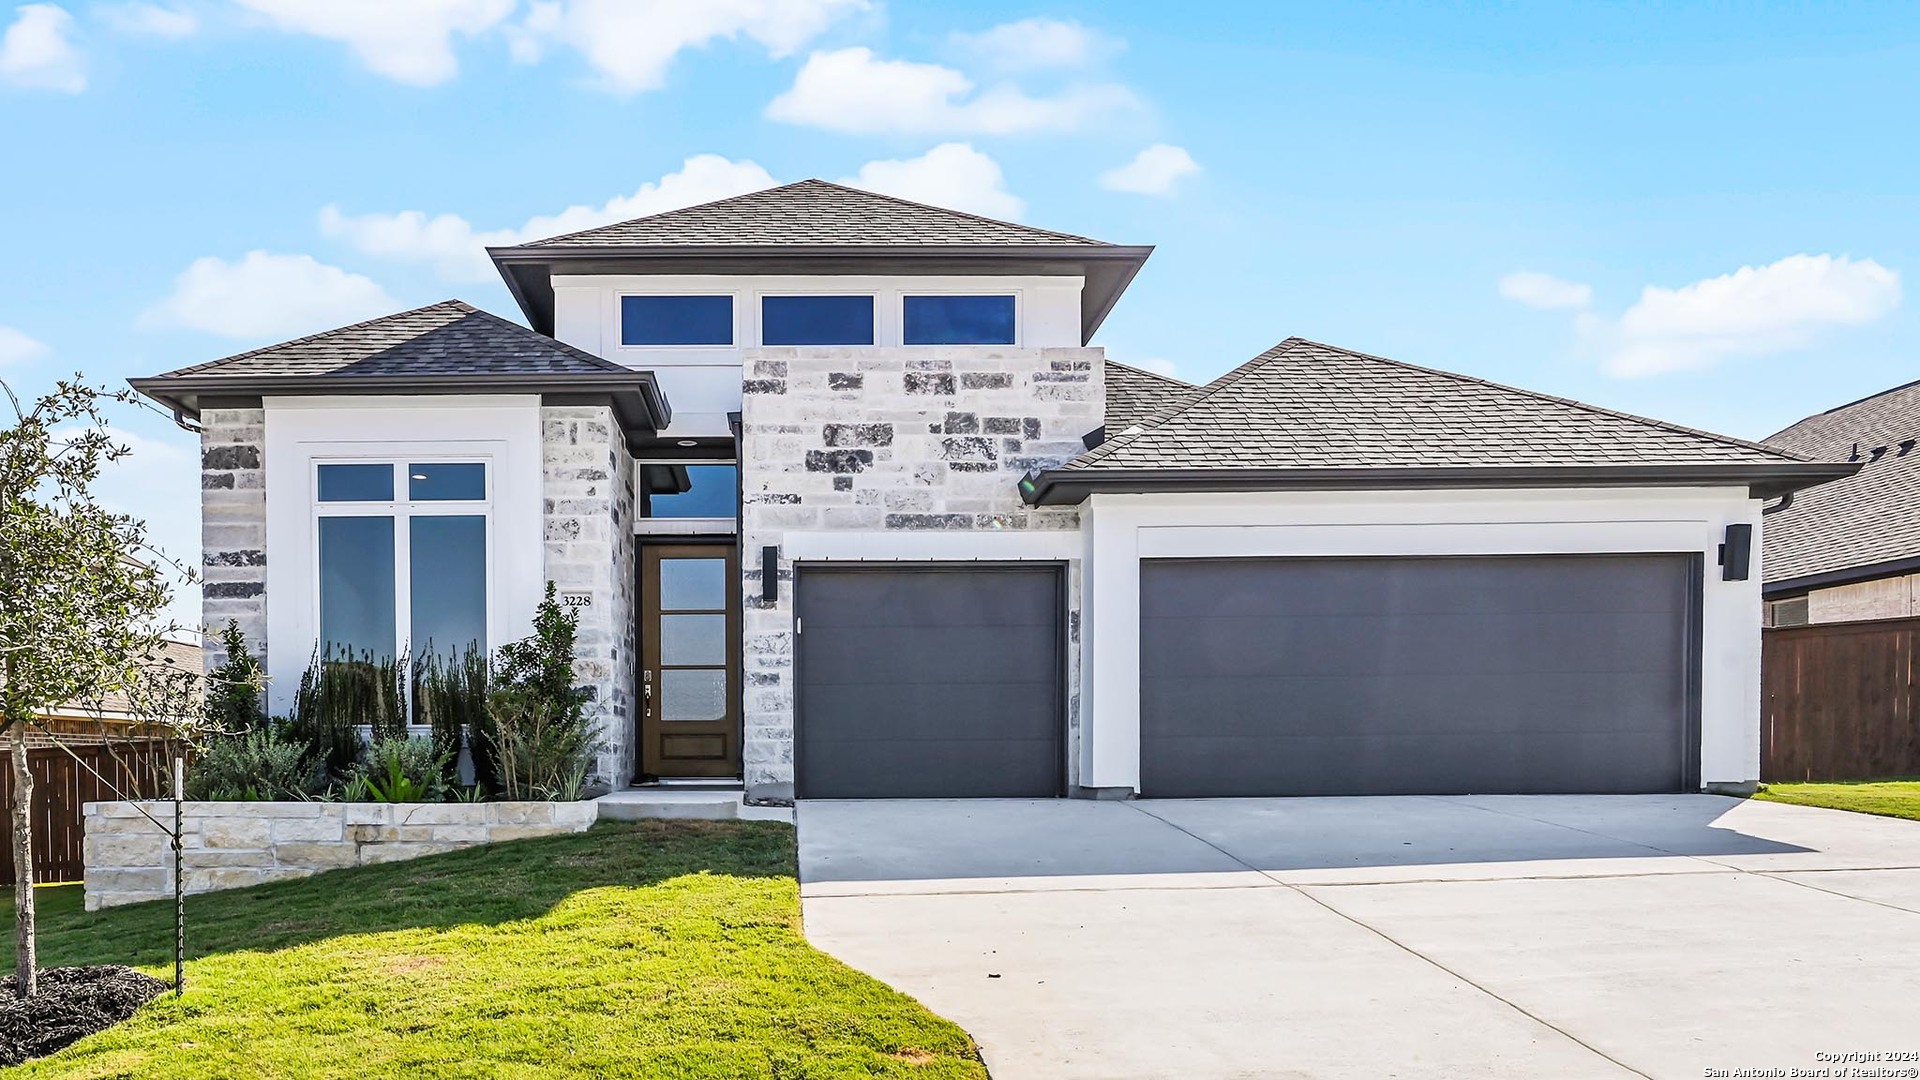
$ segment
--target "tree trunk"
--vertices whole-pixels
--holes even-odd
[[[16,984],[21,998],[35,995],[37,987],[37,955],[31,833],[32,778],[27,758],[26,723],[16,718],[8,727],[14,797],[11,812],[15,874],[15,894]]]

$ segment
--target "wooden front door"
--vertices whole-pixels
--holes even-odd
[[[733,545],[685,545],[643,546],[641,578],[641,736],[644,772],[660,778],[740,776],[740,626],[737,555]]]

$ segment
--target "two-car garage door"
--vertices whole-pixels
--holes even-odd
[[[1694,726],[1697,557],[1684,555],[1255,559],[1145,561],[1141,573],[1141,791],[1166,797],[1452,793],[1634,793],[1688,790],[1697,774]]]
[[[1449,793],[1620,793],[1688,790],[1696,786],[1699,557],[1686,555],[1149,560],[1140,563],[1140,791],[1168,797]],[[801,797],[1049,796],[1060,793],[1063,774],[1062,602],[1058,567],[905,567],[807,568],[798,581],[796,780]]]

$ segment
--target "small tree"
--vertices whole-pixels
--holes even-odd
[[[30,813],[33,787],[27,759],[28,729],[56,705],[118,692],[155,721],[191,724],[178,689],[180,673],[164,663],[166,640],[177,628],[161,619],[171,595],[165,575],[155,565],[134,558],[149,553],[144,522],[100,507],[90,490],[105,466],[130,452],[107,433],[101,409],[104,402],[132,402],[128,392],[110,395],[78,382],[63,381],[27,409],[4,382],[0,384],[13,408],[13,425],[0,431],[0,727],[10,751],[14,794],[10,811],[15,864],[16,980],[21,997],[35,993],[37,969]]]
[[[488,701],[489,739],[503,795],[509,799],[526,798],[568,800],[579,798],[596,742],[586,723],[585,708],[591,692],[575,685],[573,670],[578,613],[564,608],[555,600],[555,585],[550,581],[534,617],[534,634],[500,647],[495,656],[493,682]]]

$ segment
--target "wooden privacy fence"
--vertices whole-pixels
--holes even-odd
[[[34,860],[33,880],[40,883],[81,881],[83,874],[83,805],[88,802],[157,797],[165,794],[173,744],[162,739],[82,743],[67,746],[30,746],[26,752],[33,781],[32,838]],[[13,796],[10,751],[0,750],[0,809],[0,813],[10,813]],[[0,846],[0,883],[11,883],[15,871],[10,839]]]
[[[1866,779],[1895,776],[1920,776],[1920,647],[1920,617],[1765,629],[1763,637],[1763,683],[1762,780],[1782,782]]]

